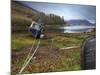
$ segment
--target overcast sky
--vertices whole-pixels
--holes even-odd
[[[95,6],[85,5],[77,5],[73,4],[75,5],[68,4],[64,4],[50,3],[36,2],[29,2],[25,1],[27,2],[21,2],[23,3],[30,7],[39,11],[41,11],[47,14],[48,14],[52,13],[60,16],[64,16],[65,21],[66,20],[77,19],[85,19],[93,23],[95,22],[96,18],[96,7]]]

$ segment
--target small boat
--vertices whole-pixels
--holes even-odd
[[[43,38],[44,35],[42,34],[43,32],[43,24],[41,23],[37,23],[39,22],[32,21],[32,23],[29,28],[30,33],[31,32],[33,37],[38,38]]]

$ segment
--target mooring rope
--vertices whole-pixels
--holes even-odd
[[[32,47],[31,48],[29,53],[20,71],[19,71],[19,74],[21,74],[27,65],[27,66],[32,58],[35,54],[38,49],[40,44],[40,39],[39,39],[36,49],[34,50],[33,54],[30,56],[30,54],[33,48],[35,41],[33,43]],[[30,57],[29,56],[30,56]],[[29,59],[28,59],[29,58]]]
[[[34,46],[36,39],[33,41],[32,47],[30,49],[26,59],[25,59],[24,63],[22,67],[23,67],[29,58],[30,55]]]

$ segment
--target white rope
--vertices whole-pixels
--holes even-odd
[[[27,66],[34,55],[39,47],[40,42],[40,38],[36,48],[33,53],[29,59],[26,63],[27,64],[24,64],[19,73],[20,75],[22,73],[26,66]]]
[[[36,40],[36,38],[33,42],[32,46],[27,56],[27,58],[26,58],[22,67],[24,66],[29,58],[30,55],[34,46]],[[22,68],[21,67],[21,69],[22,69]]]

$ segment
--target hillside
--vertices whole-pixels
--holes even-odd
[[[20,2],[22,1],[12,1],[12,5],[11,3],[12,6],[11,11],[12,15],[11,13],[12,17],[12,26],[29,26],[31,23],[32,19],[35,20],[40,17],[42,20],[44,24],[51,24],[49,25],[56,24],[64,24],[65,23],[63,18],[57,15],[53,14],[46,14],[42,12],[36,10],[25,5]],[[19,27],[14,27],[17,28]],[[12,29],[15,30],[17,29]]]
[[[31,23],[32,17],[33,19],[36,18],[38,16],[38,12],[34,10],[34,11],[30,8],[25,6],[20,3],[16,1],[12,1],[12,6],[11,10],[12,16],[12,25],[17,25],[15,24],[20,25],[24,25],[24,26]]]

